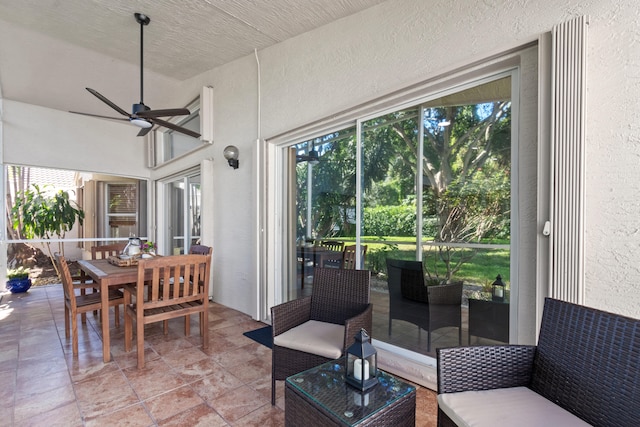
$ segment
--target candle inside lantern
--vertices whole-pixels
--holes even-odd
[[[501,298],[503,297],[503,289],[500,287],[496,287],[496,292],[495,290],[496,296],[496,297]]]
[[[362,380],[362,364],[363,360],[358,359],[354,361],[354,378],[357,380]],[[369,378],[369,362],[366,360],[364,360],[364,380],[370,379]]]

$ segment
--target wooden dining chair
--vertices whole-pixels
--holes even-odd
[[[131,351],[133,332],[133,321],[136,321],[136,331],[137,365],[139,369],[144,368],[144,325],[162,321],[164,325],[164,333],[168,335],[168,325],[166,321],[170,319],[189,316],[198,313],[200,318],[200,331],[203,349],[208,348],[208,296],[211,255],[188,254],[153,258],[139,260],[137,281],[136,285],[125,285],[124,289],[125,313],[125,351]],[[144,290],[145,283],[149,289],[146,296]],[[202,279],[203,286],[198,286]]]
[[[355,269],[357,256],[356,249],[356,245],[350,245],[345,247],[343,251],[342,262],[342,269]],[[361,269],[364,269],[365,262],[366,258],[366,254],[368,246],[366,245],[361,245],[360,258],[361,256]]]
[[[75,294],[76,287],[74,286],[68,264],[63,255],[56,253],[55,258],[56,264],[61,275],[64,293],[65,305],[65,334],[66,338],[70,338],[70,322],[71,328],[72,348],[74,357],[78,355],[78,335],[77,318],[78,314],[85,314],[90,311],[108,309],[113,306],[116,314],[115,319],[116,328],[119,326],[119,305],[124,303],[123,294],[120,290],[109,290],[109,307],[102,307],[101,300],[101,293],[98,291],[90,294],[80,295]]]
[[[345,245],[343,241],[329,240],[325,240],[320,242],[320,246],[328,250],[336,252],[343,252]],[[330,259],[325,259],[323,263],[320,267],[331,268],[340,268],[341,262],[340,258]]]
[[[126,246],[126,242],[117,242],[119,243],[105,245],[91,246],[91,260],[102,259],[106,259],[110,256],[117,256],[123,251]]]
[[[198,244],[193,244],[189,250],[189,254],[212,255],[212,247]],[[190,315],[185,318],[185,336],[190,336]],[[202,279],[202,274],[199,284],[200,286],[204,286]],[[194,280],[191,277],[190,280]]]

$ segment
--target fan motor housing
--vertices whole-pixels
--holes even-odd
[[[132,107],[132,114],[135,115],[139,112],[142,111],[148,111],[151,109],[143,103],[138,103],[140,104],[133,104]]]

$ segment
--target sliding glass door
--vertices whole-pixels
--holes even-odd
[[[191,245],[199,243],[201,226],[201,200],[200,175],[194,173],[177,178],[169,182],[165,186],[165,211],[167,216],[168,232],[165,237],[165,245],[167,254],[187,254]]]
[[[293,273],[286,298],[296,298],[311,293],[314,267],[369,269],[372,274],[372,300],[374,307],[373,338],[379,342],[433,357],[437,347],[464,344],[493,344],[509,341],[509,298],[511,287],[511,227],[516,219],[511,216],[512,145],[514,141],[511,120],[514,114],[511,98],[512,76],[506,73],[461,87],[412,105],[390,110],[358,120],[353,126],[295,143],[287,148],[289,167],[290,234],[289,248],[295,247],[287,259]],[[347,264],[340,252],[353,245],[358,255],[354,264]],[[498,274],[504,287],[500,296],[490,294]]]

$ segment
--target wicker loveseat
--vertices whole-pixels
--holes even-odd
[[[516,345],[445,348],[437,349],[438,369],[438,426],[486,425],[491,426],[574,426],[583,425],[606,426],[640,426],[640,320],[630,318],[552,299],[546,299],[539,338],[537,346]]]

